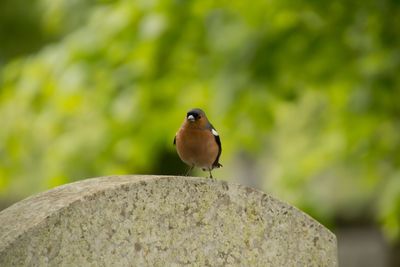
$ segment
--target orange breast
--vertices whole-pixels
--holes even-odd
[[[219,151],[219,148],[215,140],[215,138],[209,130],[205,129],[201,129],[181,128],[177,134],[176,141],[176,146],[179,157],[188,165],[207,169],[212,169],[212,165],[216,159]]]

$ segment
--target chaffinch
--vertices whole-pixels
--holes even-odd
[[[221,143],[218,133],[208,120],[203,110],[196,108],[187,112],[186,118],[177,133],[174,139],[174,145],[176,145],[177,152],[182,161],[188,165],[189,165],[189,169],[186,175],[195,167],[201,168],[204,171],[209,171],[210,178],[213,178],[211,171],[215,168],[219,168],[223,166],[219,163],[219,159],[222,150]]]

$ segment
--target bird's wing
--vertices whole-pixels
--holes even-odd
[[[219,158],[221,154],[222,150],[222,147],[219,135],[215,128],[210,124],[211,132],[212,133],[219,148],[218,154],[215,161],[214,160],[213,167],[218,168],[223,166],[219,163]]]

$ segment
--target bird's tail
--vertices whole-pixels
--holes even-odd
[[[217,164],[216,162],[213,166],[213,168],[218,168],[223,167],[223,165],[217,162]]]

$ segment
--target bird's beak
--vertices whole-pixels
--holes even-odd
[[[192,122],[196,120],[195,119],[193,115],[189,115],[187,118],[188,120]]]

